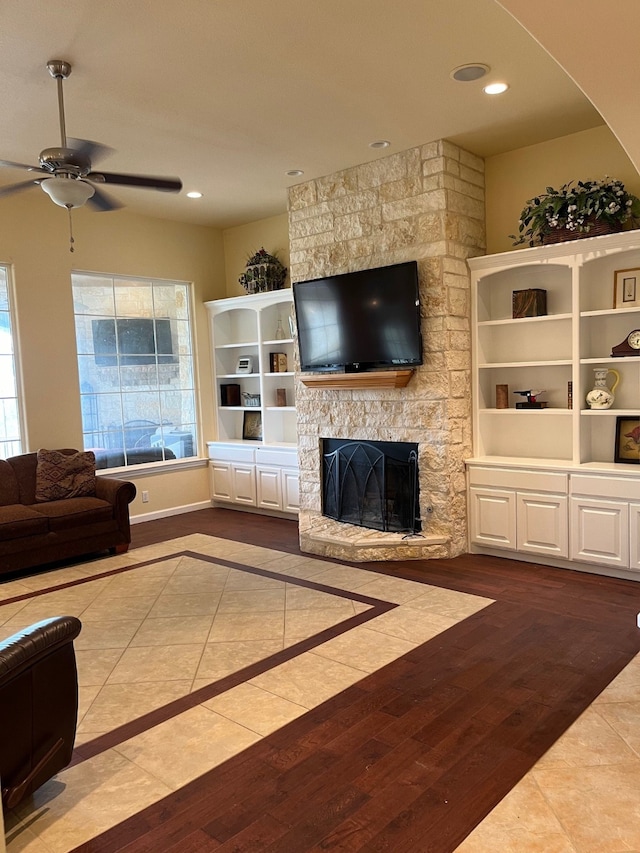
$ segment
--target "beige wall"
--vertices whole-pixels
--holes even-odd
[[[224,257],[221,231],[133,214],[124,210],[100,214],[84,208],[72,213],[76,252],[69,253],[68,214],[36,190],[0,201],[0,262],[12,264],[13,271],[26,426],[25,445],[30,451],[41,447],[82,446],[82,437],[70,272],[77,270],[194,281],[195,329],[202,415],[202,440],[209,439],[214,432],[208,325],[203,301],[224,296]],[[190,504],[210,499],[208,470],[204,467],[155,477],[153,489],[132,472],[129,478],[150,491],[150,502],[143,507],[147,513],[175,506],[187,497]],[[132,510],[132,515],[142,511],[139,496]]]
[[[244,272],[247,259],[262,247],[271,254],[276,254],[285,267],[289,268],[289,238],[287,213],[279,215],[223,231],[224,250],[226,273],[226,296],[229,297],[241,295],[245,293],[237,278]],[[288,277],[285,286],[291,286]]]
[[[628,191],[640,196],[640,176],[611,131],[605,125],[596,128],[487,158],[485,162],[487,249],[489,254],[512,250],[514,246],[508,235],[517,233],[519,217],[526,201],[550,186],[557,187],[572,180],[601,179],[607,175],[623,181]]]

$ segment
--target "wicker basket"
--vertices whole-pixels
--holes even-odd
[[[541,237],[543,245],[547,245],[589,237],[604,235],[618,232],[622,230],[619,226],[616,226],[608,222],[600,220],[596,220],[588,223],[589,227],[588,232],[572,230],[565,227],[557,228],[547,233],[543,233]]]

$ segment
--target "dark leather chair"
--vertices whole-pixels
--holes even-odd
[[[77,723],[78,695],[77,671],[73,642],[81,630],[81,620],[71,616],[60,616],[41,621],[0,642],[0,777],[2,784],[2,804],[10,809],[71,762]]]

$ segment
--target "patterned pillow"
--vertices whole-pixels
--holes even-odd
[[[77,497],[95,495],[95,456],[92,451],[78,452],[68,455],[55,450],[39,449],[37,453],[36,482],[35,498],[37,502],[42,502]]]

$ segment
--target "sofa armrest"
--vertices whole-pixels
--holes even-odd
[[[107,501],[113,505],[120,503],[126,507],[127,505],[133,501],[136,495],[136,487],[132,482],[101,476],[96,476],[96,497]]]
[[[81,631],[81,623],[78,618],[71,616],[55,617],[38,622],[0,642],[0,687],[24,671],[33,666],[45,657],[64,645],[73,641]]]

